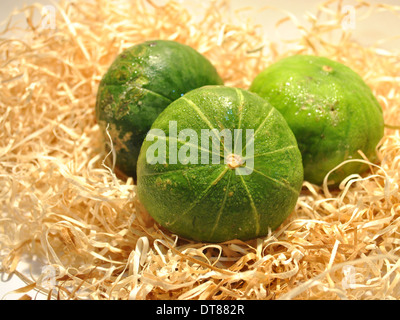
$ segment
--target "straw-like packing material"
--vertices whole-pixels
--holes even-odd
[[[292,23],[299,31],[299,38],[286,43],[288,49],[280,50],[280,44],[267,40],[261,28],[248,21],[229,21],[226,17],[227,3],[220,1],[214,2],[196,19],[180,4],[172,2],[159,6],[150,1],[60,1],[54,21],[44,14],[39,22],[34,22],[34,16],[43,13],[39,5],[26,7],[19,12],[25,15],[29,27],[20,28],[14,17],[9,20],[1,37],[0,74],[0,201],[1,206],[0,237],[2,270],[14,273],[23,256],[36,255],[53,271],[51,280],[46,272],[35,278],[20,274],[28,285],[16,292],[23,294],[33,287],[59,299],[300,299],[400,299],[400,192],[400,135],[398,130],[388,127],[378,149],[379,163],[370,165],[370,170],[363,176],[351,176],[336,190],[305,183],[295,210],[280,228],[266,237],[247,242],[235,241],[219,244],[209,244],[185,241],[160,229],[140,208],[132,180],[121,180],[105,165],[107,156],[102,151],[100,132],[94,117],[95,98],[100,79],[118,53],[136,43],[151,39],[172,39],[192,46],[210,59],[229,86],[247,88],[256,74],[269,64],[285,56],[298,53],[324,55],[348,65],[360,74],[372,88],[382,105],[387,124],[400,125],[400,61],[398,55],[374,47],[364,48],[352,40],[349,32],[342,29],[342,1],[331,1],[321,4],[316,15],[308,15],[309,27],[301,26],[291,13],[276,23],[278,30],[281,24]],[[384,9],[399,16],[400,8],[383,5],[373,6],[364,1],[353,3],[355,10],[368,9],[368,15]],[[335,32],[334,40],[326,40]]]

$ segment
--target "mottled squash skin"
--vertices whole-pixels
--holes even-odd
[[[158,115],[163,110],[172,102],[190,90],[209,84],[222,84],[223,82],[213,65],[202,55],[190,47],[173,41],[157,40],[142,43],[127,49],[120,54],[111,65],[101,81],[98,90],[96,105],[96,117],[107,145],[109,139],[106,133],[106,128],[111,136],[116,155],[116,166],[118,170],[127,176],[136,177],[136,164],[141,145],[147,132]]]
[[[305,180],[321,185],[327,173],[346,160],[360,158],[359,149],[372,161],[376,160],[376,147],[383,135],[384,125],[382,109],[372,92],[360,76],[348,67],[324,57],[301,55],[297,55],[283,59],[268,67],[255,78],[249,90],[256,93],[268,101],[282,113],[295,135],[303,158]],[[369,167],[358,162],[351,162],[335,170],[329,177],[330,184],[337,185],[350,174],[361,173]]]
[[[160,224],[172,232],[184,238],[208,242],[219,242],[234,239],[246,240],[267,235],[269,230],[274,230],[285,220],[295,207],[303,180],[303,170],[301,156],[295,137],[280,113],[262,98],[245,90],[221,86],[206,86],[189,92],[175,101],[164,110],[155,121],[142,146],[138,162],[138,173],[137,190],[140,201],[152,217]],[[215,164],[210,160],[208,164],[198,158],[197,163],[151,163],[148,158],[148,151],[158,139],[168,141],[165,154],[170,155],[171,141],[174,140],[170,131],[170,121],[177,122],[177,133],[189,128],[199,140],[203,130],[214,128],[220,131],[226,128],[231,132],[237,129],[251,129],[254,133],[254,153],[251,157],[249,149],[244,147],[248,136],[243,134],[241,143],[244,151],[241,156],[247,160],[240,165],[225,155],[223,143],[218,154],[221,161]],[[238,175],[237,171],[246,166],[250,166],[251,160],[253,169],[247,175]],[[153,129],[160,129],[166,135],[148,138]],[[178,150],[187,145],[187,141],[180,139],[176,140]],[[204,153],[211,157],[214,153],[211,142]],[[199,157],[201,152],[200,147],[196,149]]]

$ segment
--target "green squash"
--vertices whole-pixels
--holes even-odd
[[[96,105],[96,118],[106,143],[109,141],[107,129],[112,139],[113,145],[116,155],[116,166],[119,171],[128,176],[136,177],[136,164],[141,145],[147,132],[158,115],[163,110],[172,102],[190,90],[209,84],[222,84],[223,82],[213,65],[205,57],[189,46],[172,41],[162,40],[156,40],[142,43],[126,49],[115,59],[102,79],[98,89]]]
[[[241,89],[221,86],[206,86],[187,93],[167,107],[156,119],[143,144],[139,155],[137,189],[139,199],[150,215],[161,225],[172,232],[184,238],[210,242],[219,242],[234,239],[246,240],[263,236],[280,225],[294,209],[303,181],[303,171],[301,157],[295,137],[280,113],[267,102],[255,94]]]
[[[296,137],[303,159],[305,180],[321,185],[328,172],[346,160],[360,158],[359,149],[372,161],[376,160],[376,147],[383,135],[384,125],[382,109],[372,92],[360,76],[348,67],[324,57],[301,55],[296,55],[281,60],[268,67],[255,78],[249,90],[256,93],[267,100],[282,113]],[[332,185],[336,185],[349,175],[365,171],[368,167],[358,162],[349,162],[333,172],[329,177],[329,181]]]

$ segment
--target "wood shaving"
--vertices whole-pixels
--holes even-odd
[[[3,271],[19,275],[28,285],[18,290],[23,300],[33,298],[25,293],[33,288],[57,299],[201,299],[226,300],[249,299],[400,299],[400,131],[400,64],[399,55],[375,46],[365,48],[352,39],[351,30],[341,28],[343,1],[332,0],[320,4],[316,13],[307,15],[309,27],[302,26],[291,12],[275,24],[278,31],[282,24],[291,23],[299,30],[299,37],[286,42],[285,48],[264,36],[262,27],[249,20],[230,19],[228,2],[219,0],[198,9],[195,18],[183,4],[171,1],[159,6],[152,1],[61,1],[55,6],[54,25],[39,4],[25,7],[11,15],[0,35],[0,206],[0,257]],[[377,148],[379,160],[376,164],[361,159],[371,167],[367,174],[349,176],[336,191],[305,182],[295,210],[279,229],[262,238],[244,242],[238,240],[215,244],[186,241],[159,228],[144,211],[137,199],[134,181],[120,179],[105,163],[114,156],[103,152],[99,128],[95,121],[94,106],[99,81],[117,54],[126,48],[149,39],[170,39],[190,45],[209,58],[228,85],[247,89],[255,75],[270,64],[286,56],[300,53],[323,55],[350,66],[365,79],[382,105],[386,124],[385,135]],[[45,273],[37,277],[20,274],[16,269],[24,255],[39,255],[54,274],[51,279]],[[368,8],[367,17],[383,10],[399,16],[400,8],[383,4],[373,5],[365,1],[354,1],[354,9]],[[22,26],[16,19],[22,15],[28,26]],[[32,17],[42,15],[38,22]]]

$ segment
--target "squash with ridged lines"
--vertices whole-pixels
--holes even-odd
[[[221,86],[206,86],[192,91],[172,103],[157,117],[142,146],[138,161],[138,173],[137,190],[140,201],[151,216],[161,225],[172,232],[184,238],[210,242],[219,242],[234,239],[246,240],[262,236],[281,225],[295,207],[303,180],[303,171],[301,157],[295,137],[280,113],[262,98],[245,90]]]
[[[136,177],[136,164],[141,145],[147,132],[158,115],[163,110],[172,102],[190,90],[206,85],[222,84],[223,82],[213,65],[202,55],[194,49],[186,45],[174,41],[162,40],[153,40],[135,45],[125,50],[115,59],[102,79],[98,91],[96,105],[96,118],[105,139],[108,143],[108,132],[111,137],[116,156],[116,166],[119,172],[127,176]]]

